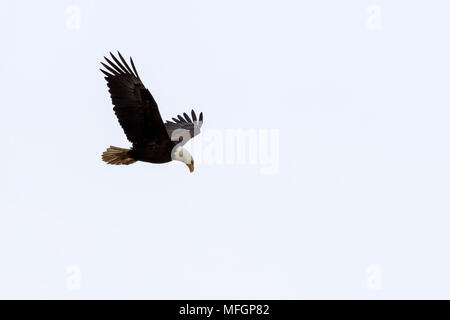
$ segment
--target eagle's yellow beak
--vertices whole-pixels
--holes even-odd
[[[188,166],[191,173],[194,171],[194,165],[192,162],[191,164],[187,164],[187,166]]]

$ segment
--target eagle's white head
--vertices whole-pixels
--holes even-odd
[[[194,161],[192,156],[187,149],[186,149],[182,147],[178,147],[173,154],[173,160],[181,161],[182,162],[186,164],[191,172],[195,171],[194,170]]]

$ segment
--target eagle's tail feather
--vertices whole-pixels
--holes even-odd
[[[109,164],[122,165],[120,164],[127,165],[131,164],[135,162],[136,162],[136,160],[129,156],[128,153],[131,149],[126,149],[113,146],[110,146],[102,155],[102,159]]]

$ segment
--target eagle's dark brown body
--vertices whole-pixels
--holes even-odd
[[[161,145],[153,142],[141,144],[133,144],[133,148],[128,152],[128,155],[135,160],[153,163],[166,163],[172,161],[172,156],[171,151],[175,147],[175,143],[171,141],[164,141]]]
[[[129,164],[139,161],[155,163],[164,163],[172,161],[172,156],[175,146],[183,145],[191,138],[198,134],[203,121],[203,114],[201,113],[198,121],[195,111],[191,111],[192,119],[184,112],[183,117],[179,115],[171,121],[163,122],[156,102],[150,92],[142,83],[137,72],[132,59],[130,58],[132,70],[119,52],[119,60],[111,53],[112,61],[105,57],[107,64],[101,63],[106,70],[99,69],[104,73],[114,107],[113,109],[128,139],[134,145],[130,150],[111,146],[103,154],[103,160],[110,164]]]

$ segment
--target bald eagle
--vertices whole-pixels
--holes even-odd
[[[118,51],[119,60],[110,52],[112,61],[105,56],[106,63],[101,62],[105,70],[99,69],[105,76],[111,97],[114,111],[127,138],[132,144],[132,148],[128,149],[111,146],[102,154],[102,160],[109,164],[122,165],[128,165],[138,161],[154,163],[166,163],[173,160],[180,161],[186,164],[192,173],[194,169],[194,160],[191,155],[183,146],[187,141],[200,133],[200,129],[203,123],[203,114],[200,112],[199,119],[193,109],[191,112],[192,120],[185,112],[170,121],[163,122],[156,102],[150,92],[141,81],[131,57],[130,58],[131,68]]]

